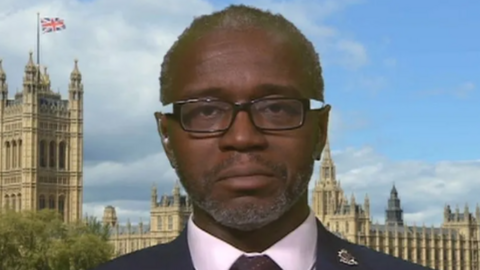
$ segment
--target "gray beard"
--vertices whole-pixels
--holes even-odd
[[[198,179],[187,178],[182,168],[177,163],[176,171],[193,204],[207,213],[218,223],[226,227],[242,231],[251,231],[259,229],[278,219],[291,209],[305,193],[308,189],[309,181],[313,172],[313,167],[314,163],[313,159],[304,170],[296,174],[291,182],[292,186],[286,186],[288,174],[286,166],[271,163],[254,154],[248,154],[248,158],[252,162],[263,165],[279,175],[287,188],[267,202],[262,202],[261,204],[249,203],[238,203],[234,205],[224,202],[212,198],[210,192],[214,183],[216,174],[222,170],[235,164],[242,154],[235,154],[229,159]]]

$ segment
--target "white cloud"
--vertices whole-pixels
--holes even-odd
[[[458,98],[467,98],[475,89],[476,88],[474,83],[470,82],[467,82],[462,84],[454,90],[454,95]]]
[[[384,59],[383,63],[386,67],[391,68],[395,67],[397,63],[397,60],[394,58],[387,58],[385,59]]]
[[[337,47],[339,51],[344,53],[342,58],[338,60],[346,67],[353,69],[357,69],[364,66],[368,63],[368,57],[366,48],[360,43],[352,40],[339,40],[337,43]]]
[[[472,82],[465,82],[449,88],[441,88],[426,90],[424,90],[416,92],[416,95],[421,97],[442,96],[449,96],[453,97],[457,99],[464,99],[470,97],[471,94],[475,91],[476,87],[476,85]]]
[[[94,216],[101,219],[103,215],[105,207],[108,206],[114,206],[115,210],[119,223],[125,223],[128,219],[133,224],[135,224],[142,220],[145,223],[149,223],[150,219],[150,201],[120,200],[111,201],[105,202],[101,204],[97,203],[87,203],[83,205],[84,213],[88,216]]]
[[[404,207],[406,221],[410,223],[414,221],[418,223],[424,222],[428,224],[439,224],[443,217],[443,207],[446,203],[454,206],[458,204],[462,210],[465,203],[469,203],[473,211],[476,203],[480,203],[477,195],[480,191],[480,160],[464,161],[444,161],[433,163],[418,161],[393,161],[379,154],[369,147],[357,149],[351,148],[332,152],[337,165],[338,177],[347,193],[356,193],[357,202],[362,202],[365,194],[369,194],[372,206],[375,211],[374,218],[383,221],[385,208],[391,187],[395,183]],[[313,178],[318,180],[318,167]]]

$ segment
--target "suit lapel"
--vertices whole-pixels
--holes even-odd
[[[165,258],[169,261],[165,266],[159,269],[172,270],[180,270],[178,269],[187,270],[194,270],[194,268],[191,257],[190,251],[188,246],[187,233],[187,229],[186,227],[179,236],[169,244],[169,249],[171,250],[170,254],[170,258]]]
[[[358,253],[358,247],[344,240],[339,238],[330,232],[317,220],[318,237],[317,238],[317,255],[316,270],[345,270],[349,269],[354,270],[370,270],[367,263],[362,261]]]

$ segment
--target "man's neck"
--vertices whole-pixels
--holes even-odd
[[[197,226],[208,233],[247,253],[260,252],[264,251],[293,231],[304,222],[310,213],[307,196],[303,196],[293,207],[277,220],[257,230],[251,231],[241,231],[229,228],[219,224],[216,222],[207,214],[202,210],[194,206],[194,221]]]

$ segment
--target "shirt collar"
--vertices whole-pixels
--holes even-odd
[[[303,223],[293,231],[261,254],[267,255],[279,265],[284,270],[310,270],[316,261],[317,229],[315,214],[311,211],[309,215]],[[243,254],[250,256],[259,254],[246,253],[211,235],[196,226],[191,216],[188,222],[187,233],[189,247],[195,269],[200,270],[228,270],[235,261]]]

